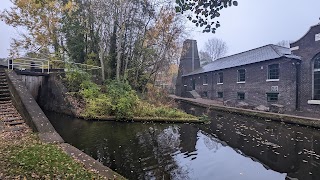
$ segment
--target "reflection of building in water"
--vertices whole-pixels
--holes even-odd
[[[180,127],[180,144],[181,150],[179,150],[183,153],[191,153],[195,151],[196,151],[197,135],[198,130],[196,127],[192,127],[191,125],[186,124],[182,124]]]
[[[320,147],[314,148],[315,143],[311,139],[314,135],[305,131],[303,135],[299,133],[300,129],[296,127],[284,124],[269,122],[265,122],[261,120],[257,120],[252,118],[237,116],[228,114],[224,114],[223,117],[217,118],[215,123],[211,123],[210,131],[214,132],[217,127],[217,123],[222,125],[218,134],[219,139],[226,141],[232,147],[241,150],[245,155],[249,156],[253,159],[262,163],[272,169],[282,173],[288,173],[289,176],[301,179],[306,179],[311,178],[309,175],[313,167],[314,171],[318,166],[313,166],[311,162],[304,162],[309,159],[307,155],[303,154],[303,149],[309,149],[313,151],[318,150],[318,154],[320,154]],[[211,113],[213,117],[217,115],[216,113]],[[311,172],[319,175],[318,171]],[[316,138],[320,140],[318,132],[318,137]],[[319,164],[320,161],[316,160]]]
[[[216,134],[219,139],[228,143],[228,145],[235,149],[239,149],[246,156],[265,165],[266,167],[282,173],[287,173],[288,177],[303,179],[317,179],[314,177],[320,177],[320,135],[318,130],[310,128],[296,126],[282,123],[265,121],[261,119],[257,119],[245,116],[215,112],[211,112],[210,116],[212,120],[211,124],[208,124],[201,126],[201,130],[209,134]],[[197,111],[196,114],[201,114],[206,110],[204,109],[194,107]],[[182,103],[183,108],[189,109],[193,106]]]
[[[289,155],[288,154],[295,152],[295,145],[291,142],[290,138],[295,138],[295,134],[293,134],[288,130],[284,127],[279,126],[275,128],[267,123],[258,123],[255,119],[251,119],[247,117],[242,117],[246,119],[241,119],[240,120],[241,116],[236,116],[228,114],[224,114],[218,118],[214,120],[214,123],[211,123],[209,129],[205,129],[204,131],[211,131],[213,134],[218,128],[218,132],[217,134],[218,138],[228,143],[228,145],[234,148],[239,149],[246,155],[252,157],[273,169],[280,172],[289,172],[293,171],[292,167],[288,166],[296,161],[296,158],[294,154]],[[211,116],[215,118],[218,114],[212,112]],[[283,155],[288,155],[287,156],[286,159]]]

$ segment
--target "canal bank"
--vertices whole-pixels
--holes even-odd
[[[251,179],[270,180],[301,179],[308,180],[319,179],[320,155],[320,134],[318,129],[309,127],[257,118],[237,114],[211,110],[208,112],[207,108],[194,105],[182,101],[178,107],[189,113],[194,112],[195,116],[207,113],[211,124],[153,123],[146,123],[85,121],[72,117],[45,111],[47,116],[59,134],[68,142],[121,174],[130,179],[217,179],[224,180],[235,179],[244,180]]]
[[[82,163],[85,168],[92,170],[96,172],[103,177],[107,179],[125,179],[120,175],[108,168],[98,161],[87,155],[75,147],[65,142],[63,138],[57,132],[39,106],[22,81],[20,81],[16,73],[14,71],[6,72],[6,77],[8,82],[8,86],[10,90],[10,94],[12,99],[12,102],[25,121],[32,130],[37,133],[38,137],[43,143],[50,144],[55,144],[61,147],[61,148],[67,155],[71,156],[74,160]]]
[[[208,109],[209,110],[213,110],[231,113],[241,114],[260,118],[265,118],[270,119],[276,121],[301,125],[313,127],[320,128],[320,117],[318,118],[301,116],[286,114],[275,113],[269,112],[260,111],[248,109],[224,106],[221,102],[205,99],[199,98],[195,99],[191,98],[186,98],[180,97],[173,95],[168,96],[178,101],[187,102],[197,106],[203,107]]]

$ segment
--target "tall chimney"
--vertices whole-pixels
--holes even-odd
[[[183,47],[180,59],[180,63],[179,66],[177,79],[176,84],[176,89],[175,93],[177,96],[181,96],[182,88],[183,88],[182,75],[185,75],[192,72],[197,69],[200,68],[200,61],[198,53],[197,45],[197,41],[195,40],[188,39],[183,43]]]

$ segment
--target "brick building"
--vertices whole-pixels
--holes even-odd
[[[297,110],[314,112],[316,111],[320,112],[320,24],[311,27],[309,31],[299,40],[291,44],[291,48],[283,47],[271,44],[237,54],[221,58],[216,60],[211,63],[200,68],[200,65],[196,41],[192,40],[187,40],[184,44],[184,50],[180,60],[179,70],[176,88],[176,94],[180,96],[197,98],[198,97],[207,98],[215,100],[223,101],[225,105],[239,107],[254,109],[278,111],[293,111]]]

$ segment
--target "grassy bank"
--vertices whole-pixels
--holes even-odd
[[[32,133],[27,130],[22,132],[6,132],[0,133],[0,179],[103,179],[96,174],[87,170],[79,163],[66,154],[56,145],[45,144],[40,142],[35,134]]]
[[[174,107],[168,103],[149,102],[149,98],[141,98],[136,91],[132,89],[128,82],[110,81],[106,82],[105,85],[98,85],[90,81],[90,76],[86,73],[77,70],[67,72],[64,81],[72,97],[76,99],[76,100],[72,102],[82,103],[84,108],[79,116],[89,119],[96,119],[100,117],[114,117],[119,120],[123,119],[126,120],[131,120],[137,117],[145,119],[166,119],[181,119],[186,121],[191,120],[197,120],[198,118],[192,115],[186,113]]]

